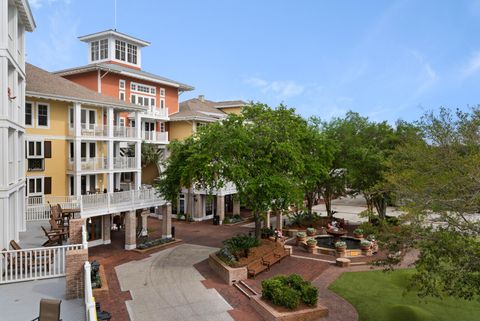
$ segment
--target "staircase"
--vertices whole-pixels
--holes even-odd
[[[253,296],[257,296],[258,294],[256,291],[243,281],[241,280],[238,282],[233,283],[233,286],[236,288],[249,299]]]

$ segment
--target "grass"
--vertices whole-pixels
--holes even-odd
[[[331,285],[330,289],[349,301],[359,313],[359,321],[442,321],[480,321],[480,301],[468,301],[450,298],[430,298],[424,299],[420,298],[413,292],[405,292],[409,277],[414,273],[412,269],[406,270],[397,270],[393,272],[374,271],[362,272],[350,272],[344,273]]]

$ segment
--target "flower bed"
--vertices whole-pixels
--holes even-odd
[[[157,239],[149,240],[137,245],[137,249],[142,250],[144,250],[159,246],[159,245],[163,245],[174,241],[176,240],[173,238],[159,238]]]
[[[243,221],[243,220],[240,215],[236,214],[238,215],[229,216],[225,216],[224,221],[223,219],[223,224],[235,224]]]

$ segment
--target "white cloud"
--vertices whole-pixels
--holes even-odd
[[[288,98],[296,96],[301,94],[305,91],[305,87],[293,81],[269,81],[259,78],[254,77],[252,78],[248,78],[244,80],[245,83],[259,88],[264,93],[271,93],[281,98]]]
[[[470,58],[468,62],[461,72],[462,76],[462,78],[466,78],[480,71],[480,51],[476,51],[478,52],[473,53]]]

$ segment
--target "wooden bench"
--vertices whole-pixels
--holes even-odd
[[[262,260],[261,259],[257,259],[259,260],[256,260],[247,265],[247,272],[248,277],[253,277],[253,278],[260,273],[269,268],[268,266],[264,265]]]

